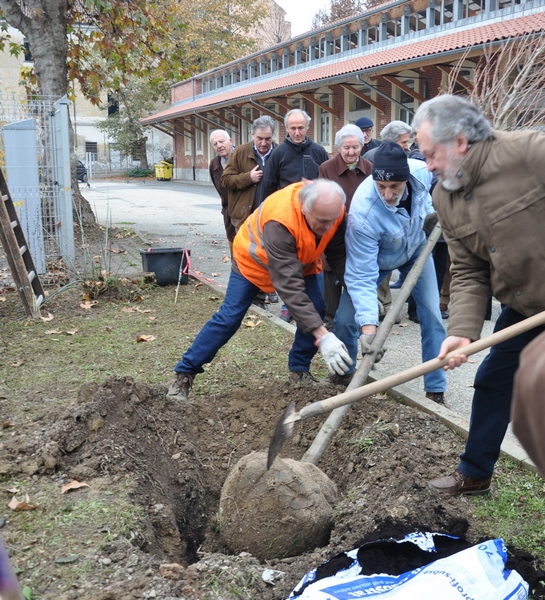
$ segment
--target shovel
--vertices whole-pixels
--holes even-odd
[[[379,328],[371,346],[372,353],[364,356],[351,381],[346,391],[358,388],[364,384],[374,364],[374,356],[383,346],[394,325],[396,320],[416,283],[441,234],[441,226],[436,224],[427,241],[409,272],[397,296]],[[322,457],[329,444],[338,430],[343,419],[350,410],[350,403],[340,408],[333,410],[321,428],[312,444],[302,458],[302,462],[310,462],[316,465]]]
[[[522,321],[486,337],[451,352],[443,359],[435,358],[426,362],[385,378],[344,393],[311,404],[306,406],[297,413],[294,401],[290,402],[276,425],[269,448],[268,465],[272,465],[285,440],[289,439],[293,434],[294,423],[303,420],[326,413],[338,408],[378,393],[386,391],[398,385],[408,382],[445,366],[451,358],[461,354],[469,356],[496,345],[538,326],[545,324],[545,310]]]

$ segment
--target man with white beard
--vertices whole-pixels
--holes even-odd
[[[480,337],[489,293],[493,294],[504,306],[495,326],[496,332],[545,310],[545,171],[544,166],[545,136],[543,132],[528,130],[510,132],[496,131],[477,107],[459,96],[443,95],[421,104],[411,125],[417,133],[420,150],[426,159],[428,168],[441,179],[433,194],[434,203],[448,246],[451,259],[451,311],[447,337],[441,346],[440,359],[451,351],[459,350],[459,354],[450,360],[447,368],[455,368],[467,360],[463,347]],[[458,466],[451,474],[432,480],[429,485],[438,492],[453,495],[485,494],[489,491],[494,468],[509,421],[514,377],[522,351],[545,327],[537,327],[493,347],[479,367],[475,379],[469,435]]]
[[[379,324],[377,297],[377,287],[388,274],[397,268],[404,277],[418,258],[426,242],[426,236],[423,228],[427,216],[433,213],[429,190],[432,178],[423,161],[408,159],[402,147],[395,142],[386,141],[378,148],[373,161],[372,176],[364,180],[356,190],[350,207],[345,237],[346,251],[345,286],[334,321],[334,332],[345,344],[355,365],[359,344],[362,354],[370,353],[370,347]],[[433,259],[430,255],[413,290],[421,326],[422,360],[426,361],[436,357],[446,335],[439,308],[439,295]],[[427,399],[445,405],[446,374],[439,370],[424,376],[424,387]]]

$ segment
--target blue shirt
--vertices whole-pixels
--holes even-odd
[[[405,264],[419,253],[421,246],[426,242],[426,236],[422,228],[426,214],[434,212],[429,191],[432,175],[423,161],[408,159],[411,176],[408,183],[411,194],[411,214],[404,208],[397,206],[389,206],[381,197],[371,176],[360,184],[353,197],[349,212],[345,239],[347,256],[346,260],[345,283],[354,306],[358,325],[378,325],[377,284],[380,272],[389,272]]]

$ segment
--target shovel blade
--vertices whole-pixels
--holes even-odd
[[[291,401],[284,411],[281,417],[276,424],[268,451],[267,470],[270,468],[283,445],[284,441],[292,437],[294,428],[294,423],[293,421],[286,423],[287,418],[291,416],[295,411],[295,405],[294,401]]]

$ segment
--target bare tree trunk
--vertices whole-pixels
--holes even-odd
[[[0,7],[8,23],[23,33],[28,40],[32,56],[40,94],[54,100],[61,98],[68,93],[67,64],[68,41],[67,30],[68,0],[0,0]],[[80,193],[77,178],[77,158],[74,153],[72,135],[71,138],[71,177],[75,212],[78,212],[85,225],[96,225],[96,219],[89,203]]]

